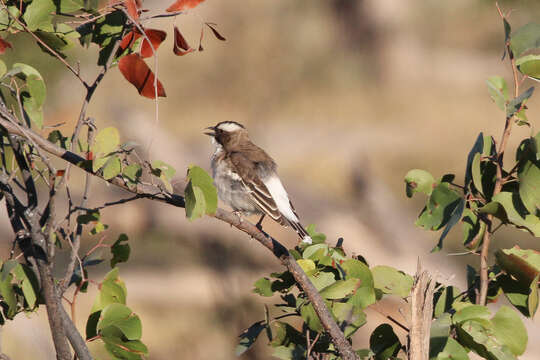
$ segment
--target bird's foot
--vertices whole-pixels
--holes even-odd
[[[239,218],[239,222],[242,223],[243,221],[243,219],[241,211],[237,210],[236,210],[232,212],[234,213],[232,214],[234,214]]]

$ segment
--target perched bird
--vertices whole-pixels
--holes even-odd
[[[219,122],[216,126],[207,128],[211,132],[204,132],[211,137],[216,148],[211,160],[214,181],[220,199],[233,208],[234,211],[245,215],[262,215],[257,224],[258,229],[262,229],[261,224],[266,214],[274,220],[284,226],[290,225],[297,233],[304,243],[311,243],[312,240],[302,225],[285,189],[276,172],[276,163],[264,150],[252,143],[244,126],[236,122],[230,121]]]

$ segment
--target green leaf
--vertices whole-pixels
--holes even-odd
[[[534,87],[531,87],[521,94],[516,98],[512,99],[508,104],[506,110],[506,116],[507,118],[511,118],[513,116],[517,113],[521,111],[527,101],[532,95],[534,91]]]
[[[535,159],[535,154],[529,151],[529,158],[521,161],[518,166],[519,194],[523,203],[529,212],[534,215],[538,212],[540,215],[540,161]]]
[[[360,281],[354,278],[346,280],[338,280],[332,284],[324,288],[320,293],[323,298],[328,299],[340,299],[345,297],[353,292],[357,287]]]
[[[266,327],[266,326],[264,321],[258,321],[245,330],[239,336],[240,339],[235,351],[236,356],[240,356],[250,348],[254,344],[257,339],[259,335]]]
[[[322,332],[324,329],[321,323],[319,318],[316,313],[312,304],[311,303],[303,305],[300,309],[300,314],[302,318],[308,327],[312,330],[316,332]]]
[[[78,216],[77,219],[77,223],[83,225],[90,224],[88,223],[98,222],[100,219],[100,215],[99,211],[95,210],[90,210],[85,213]]]
[[[187,218],[192,221],[203,216],[206,210],[206,202],[204,194],[200,187],[194,187],[191,182],[188,182],[185,191],[185,201],[186,205],[185,209]]]
[[[375,360],[385,360],[397,355],[401,347],[401,344],[398,338],[389,324],[381,324],[374,330],[370,337],[370,348],[375,354]]]
[[[434,360],[438,358],[438,355],[442,353],[447,345],[450,333],[450,329],[452,324],[450,314],[445,313],[434,321],[433,321],[431,325],[430,335],[429,356],[430,360]]]
[[[540,273],[540,252],[530,249],[522,249],[515,245],[512,249],[500,249],[495,253],[497,262],[505,272],[511,275],[523,284],[528,286]]]
[[[15,267],[16,268],[19,264],[18,260],[12,259],[7,261],[2,264],[2,268],[0,276],[0,281],[4,281],[12,271]]]
[[[7,67],[4,62],[0,60],[0,78],[4,76],[4,75],[7,71]]]
[[[463,308],[459,310],[454,314],[452,319],[455,324],[459,324],[470,320],[485,319],[489,319],[490,315],[490,311],[486,306],[480,305],[471,305]]]
[[[214,214],[217,209],[217,191],[213,184],[213,179],[201,168],[197,166],[191,165],[188,170],[188,179],[189,181],[185,190],[186,210],[186,217],[191,220],[198,218],[205,214]]]
[[[312,239],[314,245],[315,244],[324,243],[326,240],[326,235],[322,233],[320,233],[315,230],[315,224],[311,224],[306,227],[306,230],[308,234]]]
[[[8,274],[4,279],[0,280],[0,294],[4,302],[8,308],[6,312],[4,309],[4,313],[7,318],[11,319],[15,316],[17,309],[17,301],[14,290],[12,284],[13,274]]]
[[[143,356],[148,356],[148,349],[140,340],[136,340],[126,341],[119,336],[110,336],[102,337],[101,339],[105,344],[105,348],[110,354],[114,356],[114,359],[131,360],[144,360]]]
[[[468,350],[467,350],[460,344],[457,341],[450,337],[449,336],[443,350],[438,353],[436,357],[432,358],[434,360],[469,360],[468,354]]]
[[[46,89],[45,84],[43,80],[40,76],[34,74],[30,74],[26,79],[26,84],[29,92],[34,101],[36,106],[40,107],[44,104],[46,96]]]
[[[131,311],[133,310],[122,304],[114,303],[107,306],[102,310],[100,319],[97,325],[97,330],[103,330],[109,327],[113,326],[119,329],[128,340],[139,340],[142,335],[142,325],[138,316]]]
[[[268,297],[273,296],[272,283],[269,279],[264,277],[256,281],[254,285],[255,287],[253,290],[253,292],[261,295],[262,296]]]
[[[70,142],[69,138],[65,136],[63,136],[61,132],[58,130],[54,130],[49,133],[49,134],[47,139],[51,142],[67,150],[69,148]]]
[[[129,259],[130,253],[130,244],[122,244],[128,241],[128,236],[125,234],[120,234],[120,235],[113,245],[111,247],[111,253],[113,257],[110,262],[111,268],[115,267],[119,263],[125,262]]]
[[[512,34],[510,42],[510,47],[513,53],[516,58],[526,51],[532,49],[540,47],[540,24],[533,23],[529,23],[524,26],[520,28]]]
[[[299,345],[295,345],[291,344],[290,346],[278,346],[274,348],[274,352],[272,354],[273,357],[283,360],[300,360],[305,359],[305,349]]]
[[[317,243],[319,244],[315,244],[307,246],[304,250],[301,256],[305,259],[310,259],[315,260],[314,257],[316,258],[320,258],[320,257],[328,254],[328,249],[329,251],[328,245],[323,243]]]
[[[41,107],[37,105],[35,101],[28,92],[25,91],[21,93],[24,112],[26,118],[31,120],[40,130],[43,126],[43,111]]]
[[[172,186],[170,182],[174,175],[175,175],[176,171],[172,166],[160,160],[157,160],[152,162],[151,166],[153,174],[161,179],[166,188],[169,192],[173,192]]]
[[[484,147],[483,140],[484,142],[484,136],[482,131],[477,137],[473,146],[468,155],[465,174],[464,187],[467,189],[472,179],[472,165],[474,158],[476,154],[482,154]]]
[[[441,183],[436,186],[431,195],[428,199],[426,205],[415,224],[427,230],[438,230],[448,223],[454,210],[459,204],[461,196],[453,190],[449,188],[448,183]]]
[[[331,311],[340,326],[340,328],[344,328],[344,334],[346,338],[348,338],[353,335],[356,331],[366,323],[366,314],[359,308],[352,305],[348,303],[334,302],[330,307]]]
[[[34,308],[36,304],[39,291],[39,285],[35,274],[32,269],[27,266],[23,264],[18,264],[18,266],[14,268],[13,273],[17,279],[20,283],[20,286],[23,292],[24,297],[30,309]]]
[[[316,270],[316,266],[315,264],[312,260],[308,259],[299,259],[297,262],[298,264],[306,274],[311,275],[311,273],[314,273],[315,268]]]
[[[142,175],[142,169],[140,165],[136,164],[131,164],[129,165],[123,169],[122,173],[123,177],[127,179],[131,184],[137,184],[139,180],[139,179]]]
[[[494,76],[489,78],[486,82],[488,89],[489,94],[492,99],[498,107],[502,110],[504,110],[509,97],[508,93],[508,89],[506,81],[502,77],[498,76]]]
[[[448,234],[452,227],[458,223],[461,219],[465,208],[465,198],[460,198],[457,206],[453,210],[445,228],[442,233],[437,245],[432,249],[432,252],[438,251],[442,249],[443,241]]]
[[[496,338],[510,349],[511,352],[515,355],[519,355],[523,354],[526,348],[528,340],[527,331],[518,314],[510,308],[503,305],[491,320]]]
[[[320,272],[313,274],[308,275],[309,278],[318,291],[320,291],[325,288],[336,282],[335,275],[331,272],[320,271]]]
[[[475,212],[470,209],[465,209],[463,215],[462,221],[463,237],[463,243],[467,248],[472,249],[477,249],[481,242],[484,233],[486,228],[486,224],[478,218]]]
[[[20,19],[20,13],[19,9],[17,5],[12,5],[7,7],[8,10],[0,10],[0,31],[7,30],[9,28],[19,30],[24,30],[16,21],[11,18]]]
[[[301,333],[289,324],[281,321],[277,321],[273,323],[274,332],[275,336],[271,343],[271,346],[276,347],[283,345],[288,346],[292,344],[305,344],[306,340],[302,333]]]
[[[66,24],[59,23],[57,24],[50,24],[41,27],[35,33],[48,47],[52,49],[63,58],[67,57],[62,53],[72,47],[80,36],[78,32]],[[43,51],[53,56],[57,56],[41,43],[37,43]]]
[[[508,360],[517,360],[508,347],[504,346],[495,336],[494,333],[493,326],[489,320],[482,319],[466,320],[457,327],[458,338],[460,343],[472,349],[481,356],[487,359]]]
[[[109,180],[117,176],[121,173],[121,166],[122,166],[120,158],[117,156],[113,156],[108,159],[103,168],[103,177],[105,180]]]
[[[438,318],[442,316],[446,313],[450,311],[454,302],[459,300],[459,294],[462,292],[456,287],[452,286],[448,286],[443,288],[443,289],[436,293],[435,297],[434,308],[434,317]]]
[[[60,13],[67,14],[72,13],[82,9],[84,6],[84,0],[53,0],[55,4],[57,13],[58,12],[62,12]]]
[[[435,184],[435,180],[432,175],[428,172],[424,170],[417,169],[413,169],[408,172],[405,177],[406,189],[406,193],[409,198],[416,192],[421,192],[427,195],[431,195]]]
[[[374,287],[386,294],[391,294],[406,298],[410,293],[414,281],[412,277],[389,266],[376,266],[371,269],[374,280]]]
[[[93,172],[97,171],[106,164],[110,157],[109,155],[114,152],[117,148],[120,142],[120,138],[119,133],[117,129],[113,127],[107,127],[98,132],[95,138],[94,143],[91,147],[91,149],[94,158],[93,163]]]
[[[23,15],[23,18],[27,25],[30,31],[35,31],[40,27],[51,23],[52,17],[51,13],[55,12],[55,6],[52,0],[34,0],[27,6],[25,11]]]
[[[521,57],[516,60],[516,65],[519,71],[523,74],[536,79],[540,79],[540,55],[527,55],[522,57]]]
[[[350,298],[348,302],[361,308],[365,308],[371,304],[375,303],[376,299],[374,287],[374,281],[373,276],[367,265],[360,261],[355,259],[348,259],[341,264],[341,266],[345,272],[346,276],[346,279],[355,278],[360,280],[359,285],[355,292]]]
[[[102,310],[107,306],[114,303],[125,304],[127,295],[127,290],[124,283],[118,276],[118,268],[116,267],[110,271],[106,275],[103,281],[99,292],[95,300],[92,308],[91,313]]]
[[[503,221],[508,221],[516,226],[516,227],[527,230],[535,236],[540,236],[540,218],[534,215],[528,213],[519,196],[517,193],[505,192],[501,192],[492,198],[492,201],[478,210],[481,213],[485,213],[492,214]]]

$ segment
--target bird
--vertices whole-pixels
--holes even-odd
[[[215,185],[220,199],[232,208],[234,212],[245,216],[256,215],[262,215],[256,225],[258,229],[262,232],[262,222],[266,215],[283,226],[290,225],[296,232],[304,244],[311,244],[312,240],[302,224],[277,173],[277,166],[275,162],[266,152],[251,141],[244,125],[234,121],[221,121],[217,125],[206,128],[205,134],[210,136],[215,147],[215,150],[211,158],[211,166]]]

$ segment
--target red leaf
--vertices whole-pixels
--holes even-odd
[[[122,74],[126,79],[128,81],[136,87],[140,95],[151,99],[155,99],[155,91],[154,82],[155,76],[139,54],[135,53],[124,56],[120,59],[118,65]],[[159,79],[157,82],[157,95],[160,97],[166,97],[164,89]]]
[[[207,23],[205,23],[212,31],[215,37],[220,40],[222,41],[226,41],[226,38],[224,37],[214,28],[215,24]]]
[[[135,0],[123,0],[125,7],[126,5],[127,12],[133,20],[138,20],[139,16],[138,12],[138,8],[137,4]]]
[[[191,48],[176,26],[174,28],[174,45],[173,50],[174,54],[178,56],[182,56],[194,51],[196,50],[192,48]]]
[[[8,47],[12,49],[12,45],[4,39],[0,38],[0,55],[5,53],[5,52]]]
[[[161,43],[166,39],[167,33],[163,31],[155,29],[146,29],[145,32],[153,47],[156,51]],[[146,38],[144,38],[142,43],[141,50],[141,54],[143,58],[152,57],[154,53],[150,44]]]
[[[93,159],[93,152],[89,151],[86,155],[86,160],[92,161]]]
[[[178,0],[165,10],[168,12],[176,12],[191,9],[195,7],[205,0]]]
[[[204,26],[202,27],[201,28],[200,38],[198,50],[199,52],[204,50],[203,45],[202,47],[202,42],[204,34]]]
[[[126,35],[125,35],[120,44],[119,47],[122,51],[131,46],[137,39],[141,37],[140,33],[136,31],[131,31]]]
[[[56,175],[56,177],[60,177],[64,175],[65,174],[65,170],[57,170]]]

